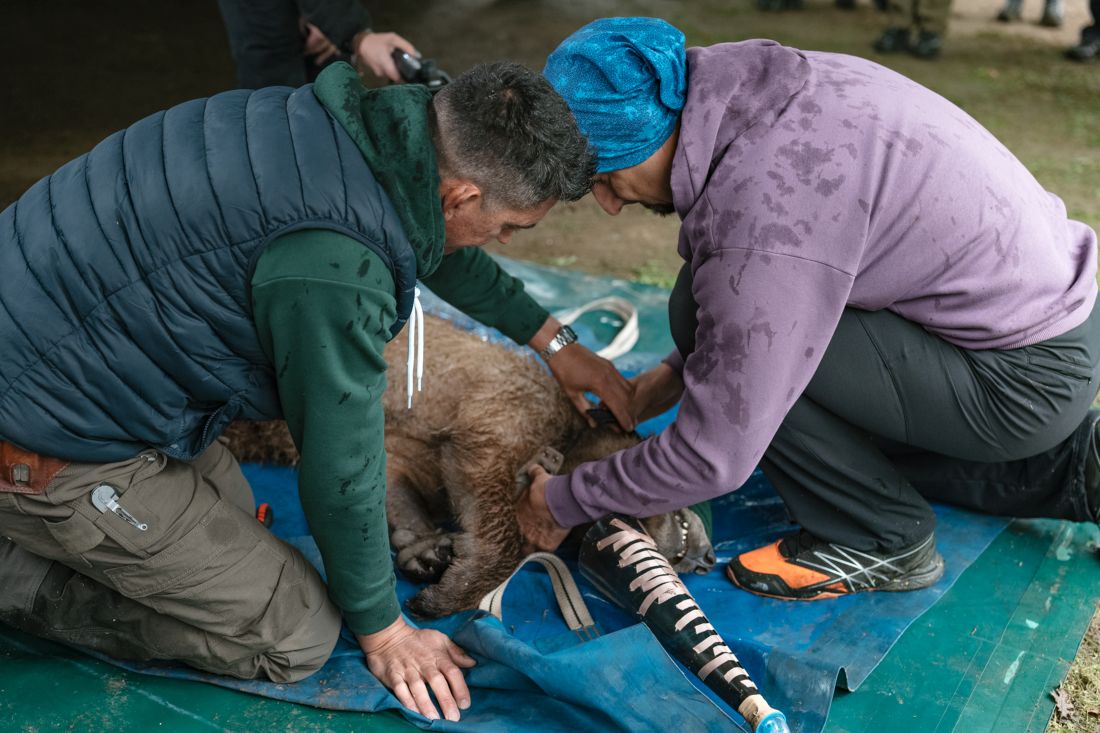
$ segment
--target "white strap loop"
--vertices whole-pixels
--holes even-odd
[[[555,317],[563,324],[568,325],[573,323],[583,314],[595,311],[607,311],[619,317],[624,322],[613,339],[606,347],[596,352],[601,357],[612,360],[630,351],[637,343],[639,336],[639,322],[637,308],[627,300],[613,295],[591,301],[577,308],[557,313]]]
[[[422,381],[424,366],[424,334],[425,328],[424,313],[420,298],[420,290],[417,286],[414,290],[414,301],[409,321],[408,328],[409,339],[407,351],[407,409],[412,409],[414,369],[416,381],[416,392],[422,391]],[[414,352],[414,340],[416,348]]]
[[[536,562],[545,568],[550,578],[556,599],[564,619],[569,628],[583,638],[588,639],[599,636],[599,632],[575,581],[565,563],[554,554],[543,552],[536,552],[526,557],[506,580],[482,598],[478,608],[502,620],[502,611],[503,597],[509,583],[528,562]]]

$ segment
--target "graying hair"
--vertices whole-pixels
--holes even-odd
[[[530,209],[550,199],[573,201],[582,197],[590,190],[596,164],[595,158],[566,103],[542,76],[516,63],[497,62],[477,65],[445,86],[435,95],[432,105],[432,135],[438,157],[441,174],[469,179],[481,188],[486,206],[504,206],[519,210]]]

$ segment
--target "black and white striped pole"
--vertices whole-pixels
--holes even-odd
[[[767,703],[739,661],[710,623],[667,560],[657,549],[653,540],[637,520],[613,514],[597,522],[586,534],[581,546],[579,564],[582,575],[612,601],[629,612],[638,615],[672,656],[683,664],[721,698],[742,715],[756,733],[790,733],[785,716]]]

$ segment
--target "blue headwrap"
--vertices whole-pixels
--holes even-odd
[[[635,166],[650,157],[672,134],[685,100],[687,82],[683,33],[662,20],[642,17],[600,19],[586,25],[566,39],[548,58],[543,74],[555,89],[563,96],[597,155],[599,173]]]

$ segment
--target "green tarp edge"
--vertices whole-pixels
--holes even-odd
[[[1100,558],[1096,550],[1100,533],[1095,525],[1041,520],[1014,521],[938,603],[913,624],[856,693],[837,693],[826,729],[827,733],[871,733],[888,724],[891,733],[970,733],[999,732],[1040,733],[1045,730],[1055,705],[1049,693],[1060,684],[1075,656],[1100,597]]]
[[[88,657],[80,652],[0,626],[0,720],[4,731],[39,731],[44,730],[101,731],[145,733],[154,729],[182,733],[218,731],[265,731],[386,733],[419,730],[394,713],[367,714],[329,711],[260,697],[197,682],[140,675]]]

